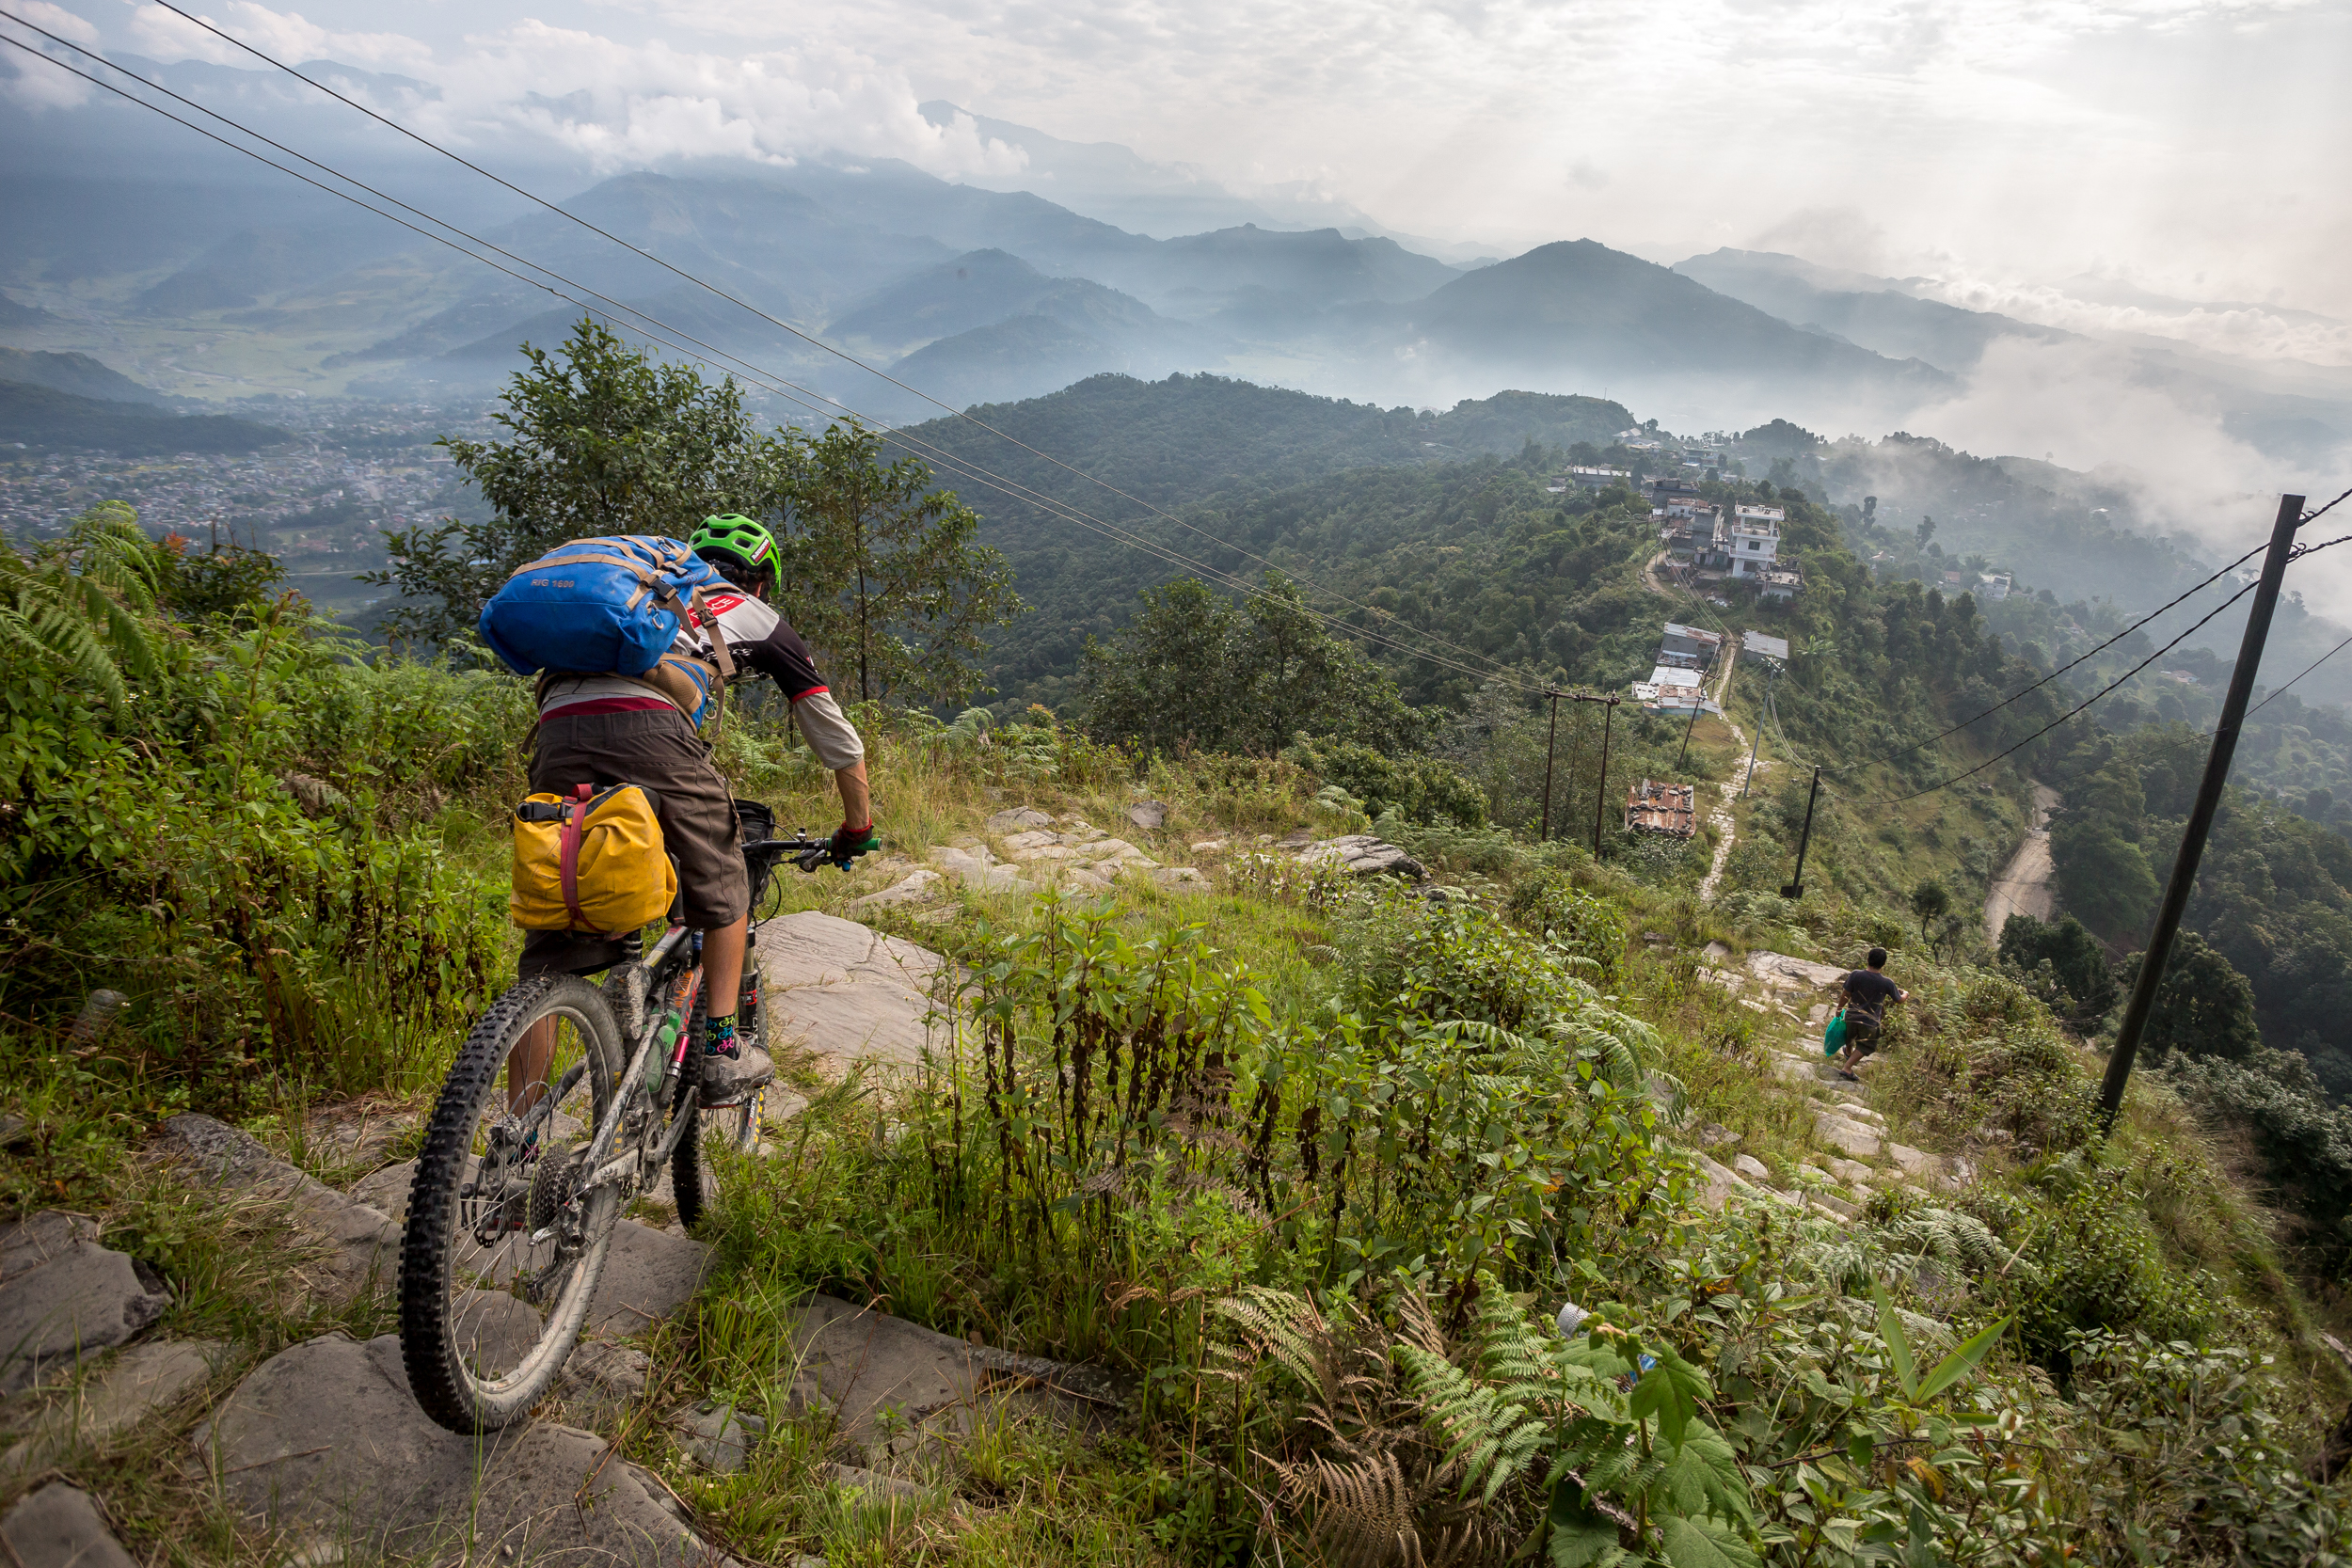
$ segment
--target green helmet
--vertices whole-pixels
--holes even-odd
[[[770,530],[757,521],[735,515],[707,516],[688,541],[691,548],[705,559],[721,558],[750,570],[767,569],[777,595],[783,592],[781,548]]]

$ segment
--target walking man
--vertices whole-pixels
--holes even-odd
[[[1874,1053],[1883,1027],[1887,1004],[1908,1000],[1910,995],[1883,973],[1889,955],[1883,947],[1872,947],[1866,956],[1867,969],[1847,973],[1840,986],[1845,1000],[1846,1043],[1838,1057],[1839,1077],[1851,1082],[1860,1081],[1854,1069],[1861,1060]]]

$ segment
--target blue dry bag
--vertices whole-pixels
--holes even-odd
[[[680,541],[650,536],[612,536],[574,540],[515,572],[485,606],[477,624],[482,638],[509,668],[523,675],[544,670],[640,676],[654,669],[677,637],[686,608],[697,591],[724,588],[724,579]]]

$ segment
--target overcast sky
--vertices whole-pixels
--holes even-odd
[[[443,89],[434,126],[488,150],[544,135],[617,169],[684,153],[784,158],[826,148],[904,157],[944,175],[1016,173],[1004,148],[925,124],[914,105],[934,96],[1070,139],[1118,141],[1243,191],[1306,183],[1399,230],[1516,248],[1585,235],[1661,260],[1721,245],[1782,249],[1874,272],[1934,275],[1953,302],[2129,326],[2135,306],[2059,298],[2051,288],[2088,271],[2194,300],[2273,302],[2352,318],[2352,183],[2344,175],[2352,142],[2352,0],[1926,0],[1867,8],[1820,0],[1461,0],[1454,4],[1237,0],[875,0],[777,6],[767,0],[313,0],[297,9],[218,0],[195,8],[276,52],[407,73]],[[15,0],[70,31],[161,59],[231,56],[158,7],[118,0]],[[2261,312],[2212,312],[2187,334],[2218,347],[2352,364],[2344,330]],[[19,78],[18,100],[59,89]]]

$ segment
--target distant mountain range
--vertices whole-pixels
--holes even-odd
[[[0,380],[25,384],[83,397],[134,404],[162,404],[167,402],[163,395],[84,354],[28,351],[0,347]]]
[[[0,443],[34,448],[99,451],[128,456],[247,452],[293,439],[286,431],[240,418],[221,415],[173,415],[146,404],[87,398],[17,381],[0,380]]]
[[[1163,239],[1122,230],[1027,193],[991,191],[940,181],[905,165],[809,162],[787,170],[705,175],[633,173],[596,182],[564,206],[659,262],[544,210],[489,228],[485,238],[568,279],[565,293],[603,295],[728,356],[886,419],[923,417],[936,407],[882,385],[763,316],[830,342],[950,404],[1027,397],[1104,371],[1150,378],[1183,370],[1363,388],[1387,401],[1453,403],[1447,388],[1506,381],[1549,393],[1697,377],[1799,410],[1829,399],[1908,405],[1943,389],[1940,372],[1809,332],[1658,266],[1588,241],[1545,246],[1502,264],[1465,270],[1375,235],[1242,224]],[[103,250],[0,252],[0,277],[69,293],[131,340],[170,344],[180,364],[188,330],[237,341],[243,374],[270,390],[408,397],[489,391],[519,363],[518,344],[559,340],[580,308],[376,220],[335,213],[304,226],[262,201],[258,225],[226,233],[198,224],[189,253],[157,268],[152,245],[130,250],[145,264],[111,271]],[[0,181],[34,218],[71,193],[54,181]],[[25,346],[64,347],[72,327],[8,327]],[[738,306],[686,280],[683,272],[745,302]]]
[[[710,162],[602,179],[568,194],[563,205],[626,246],[443,165],[403,168],[402,193],[563,278],[565,294],[604,296],[661,324],[635,335],[792,381],[884,420],[928,417],[937,406],[861,372],[862,361],[951,404],[1029,397],[1094,374],[1216,373],[1395,404],[1442,407],[1509,386],[1555,394],[1603,392],[1682,429],[1761,423],[1777,415],[1829,429],[1919,428],[1913,417],[1963,393],[1988,358],[2024,344],[2075,356],[2086,376],[2156,388],[2274,454],[2317,457],[2352,435],[2352,372],[2236,360],[2158,339],[2095,339],[1921,296],[1929,280],[1879,277],[1766,253],[1723,249],[1665,268],[1584,238],[1544,245],[1504,261],[1381,230],[1367,215],[1305,188],[1240,194],[1192,169],[973,115],[981,136],[1020,150],[1026,163],[996,190],[848,153],[806,157],[787,168]],[[488,394],[518,365],[520,342],[552,343],[577,321],[582,307],[284,181],[58,177],[56,160],[1,154],[0,340],[25,349],[93,354],[178,396],[250,392],[443,400]],[[255,72],[129,62],[180,90],[231,94],[262,124],[295,138],[342,134]],[[170,153],[154,130],[91,119],[93,166],[136,167],[107,137]],[[0,104],[0,126],[55,135]],[[943,126],[967,111],[936,102],[921,112]],[[561,191],[563,175],[516,167],[518,177]],[[420,85],[367,78],[389,101]],[[2074,291],[2086,301],[2122,287],[2091,279]]]

